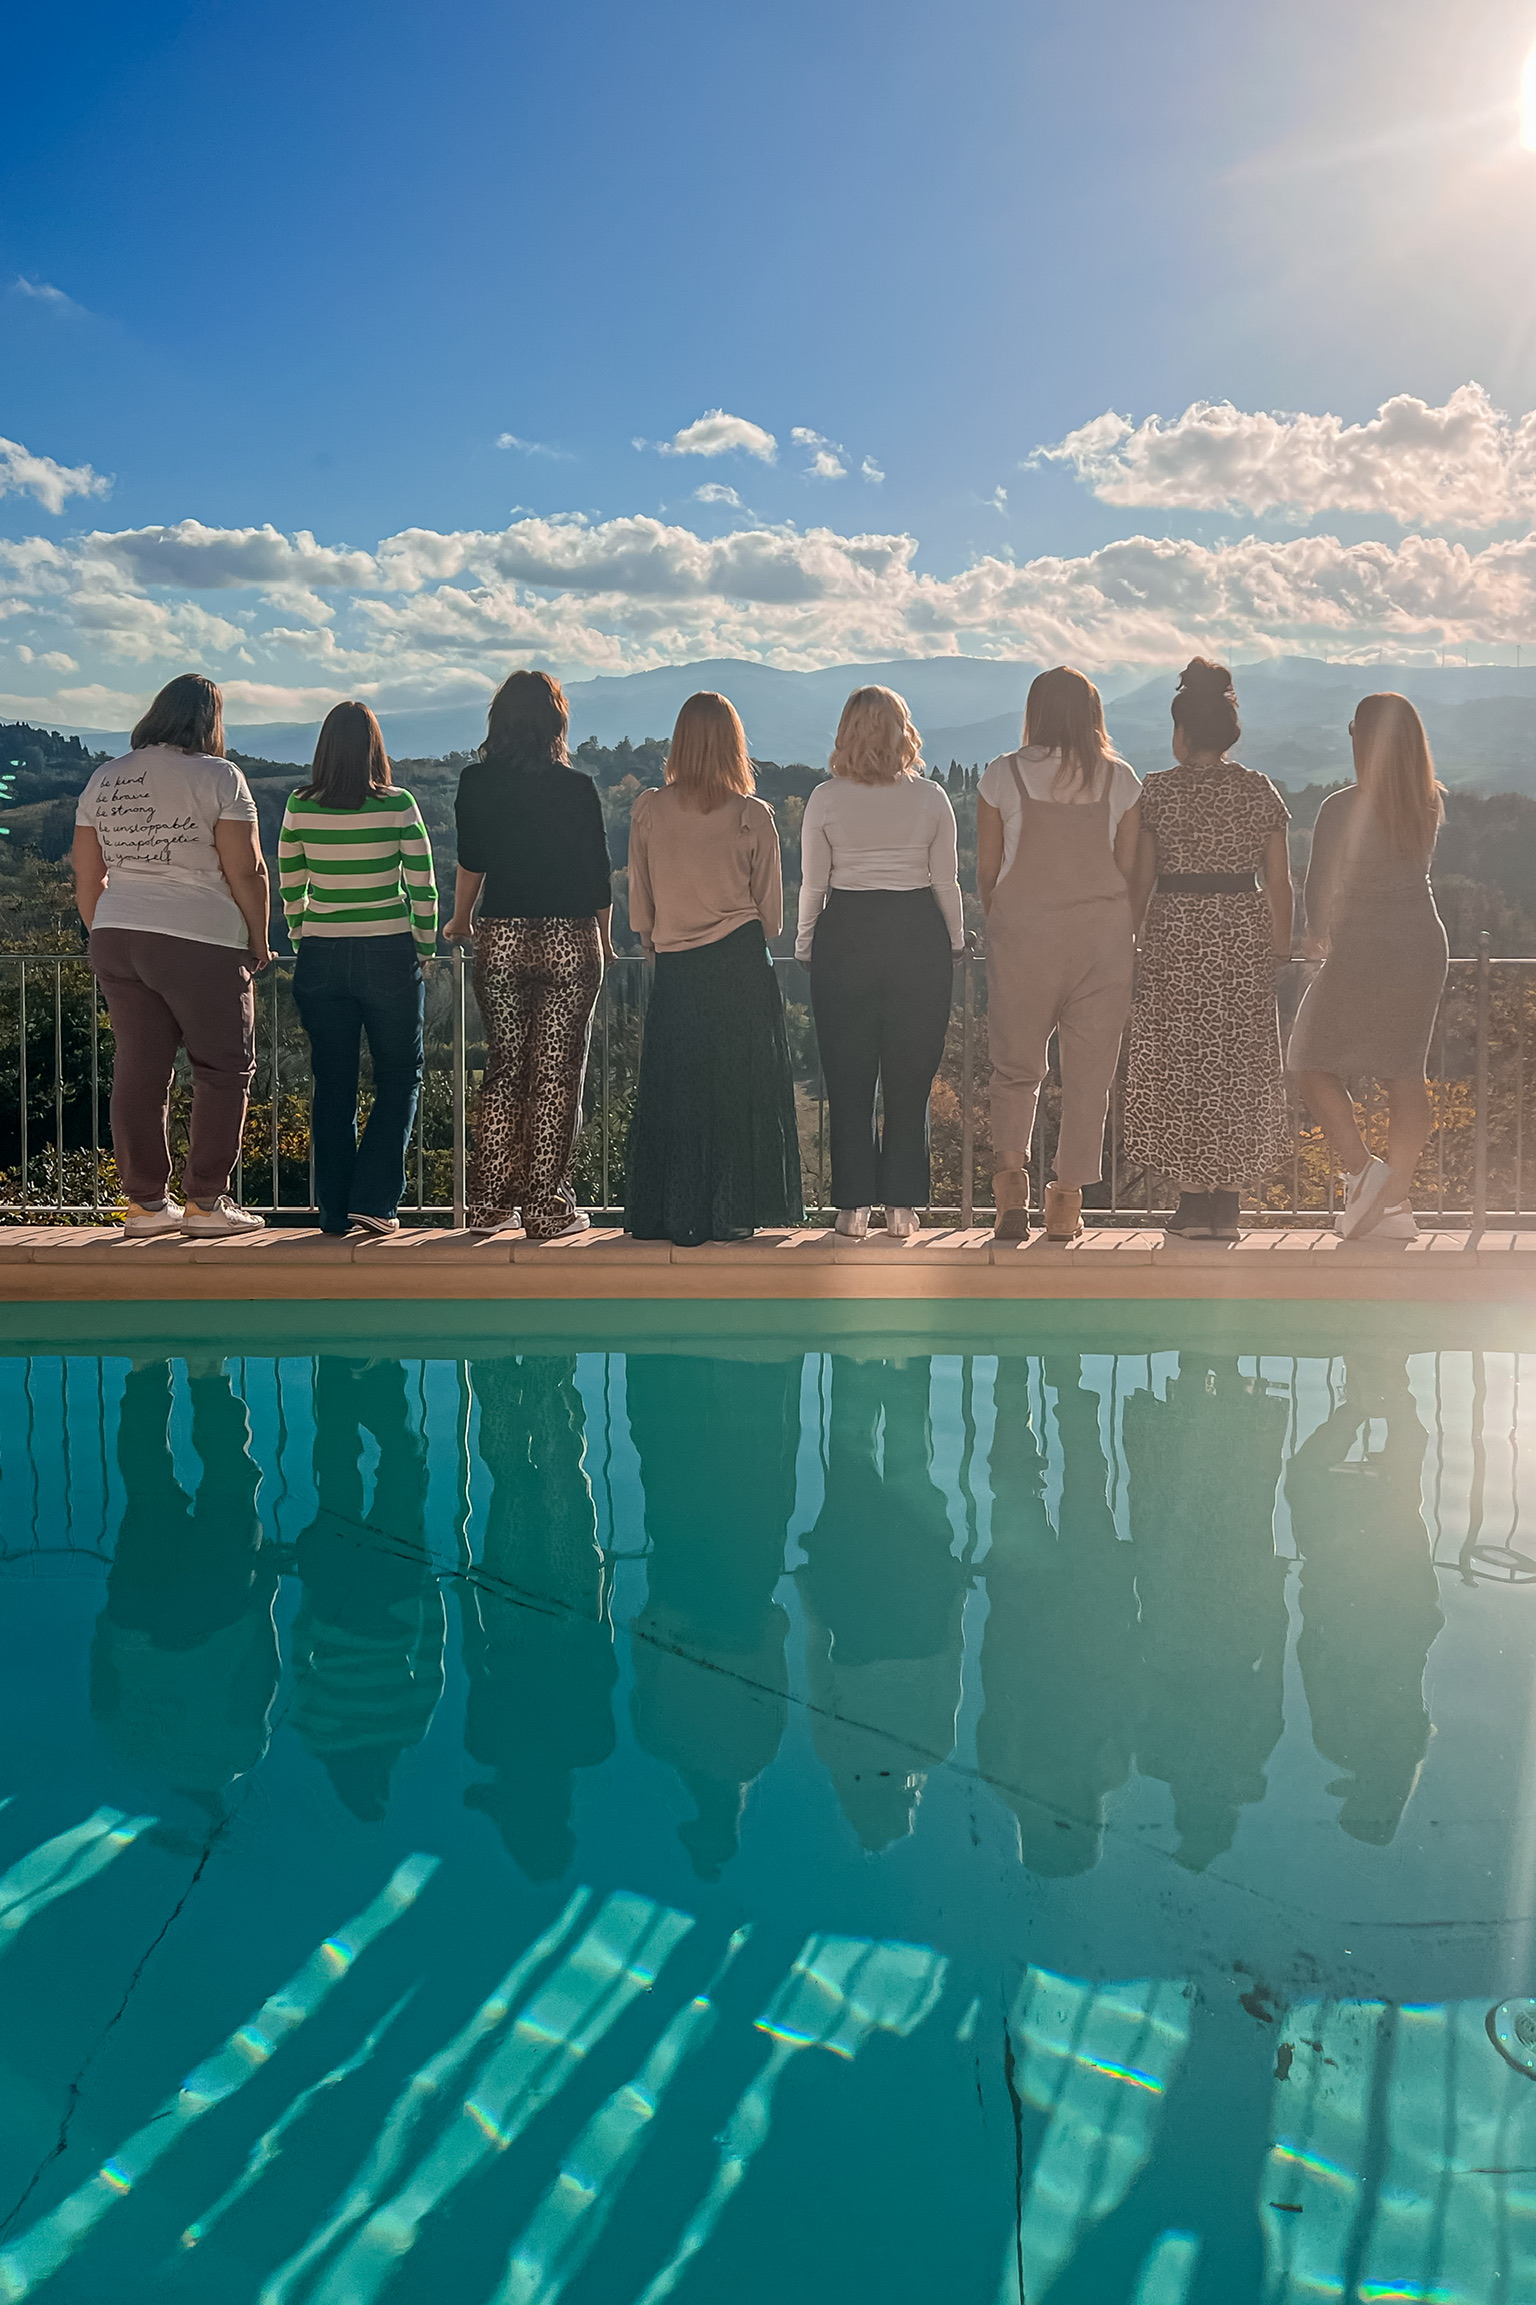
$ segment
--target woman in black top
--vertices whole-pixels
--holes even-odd
[[[586,1229],[590,1219],[577,1211],[570,1179],[592,1015],[606,958],[612,958],[610,865],[599,797],[591,778],[569,766],[568,708],[560,685],[546,674],[520,670],[509,677],[492,701],[486,743],[462,773],[456,801],[458,865],[453,916],[443,933],[452,941],[475,941],[473,982],[487,1036],[487,1061],[474,1120],[468,1218],[471,1228],[495,1231],[520,1219],[529,1238],[547,1240]]]

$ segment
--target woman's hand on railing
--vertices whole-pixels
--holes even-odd
[[[456,915],[444,925],[441,933],[444,941],[449,944],[469,944],[475,939],[475,924],[472,918],[467,916],[462,919]]]

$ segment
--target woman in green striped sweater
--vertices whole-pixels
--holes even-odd
[[[296,951],[295,997],[312,1049],[314,1084],[312,1136],[321,1226],[328,1233],[397,1231],[407,1145],[416,1111],[423,1065],[423,960],[434,952],[437,936],[437,897],[430,844],[412,794],[394,786],[379,723],[367,705],[349,701],[332,708],[320,732],[310,782],[288,801],[279,844],[279,889]],[[359,1143],[357,1117],[361,1037],[367,1033],[375,1098]]]

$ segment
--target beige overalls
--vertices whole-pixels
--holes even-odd
[[[1100,1179],[1108,1102],[1132,995],[1134,947],[1128,887],[1112,856],[1108,796],[1089,803],[1044,802],[1031,799],[1015,759],[1008,760],[1023,811],[1013,860],[996,887],[987,921],[988,1021],[992,1070],[990,1127],[998,1166],[1026,1167],[1050,1034],[1057,1032],[1063,1106],[1054,1175],[1061,1184],[1080,1187]]]

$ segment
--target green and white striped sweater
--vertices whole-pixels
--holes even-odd
[[[369,797],[358,810],[335,810],[297,794],[288,799],[278,850],[280,893],[291,936],[373,937],[412,931],[423,955],[434,951],[437,935],[437,895],[430,844],[417,804],[410,792],[396,788]]]

